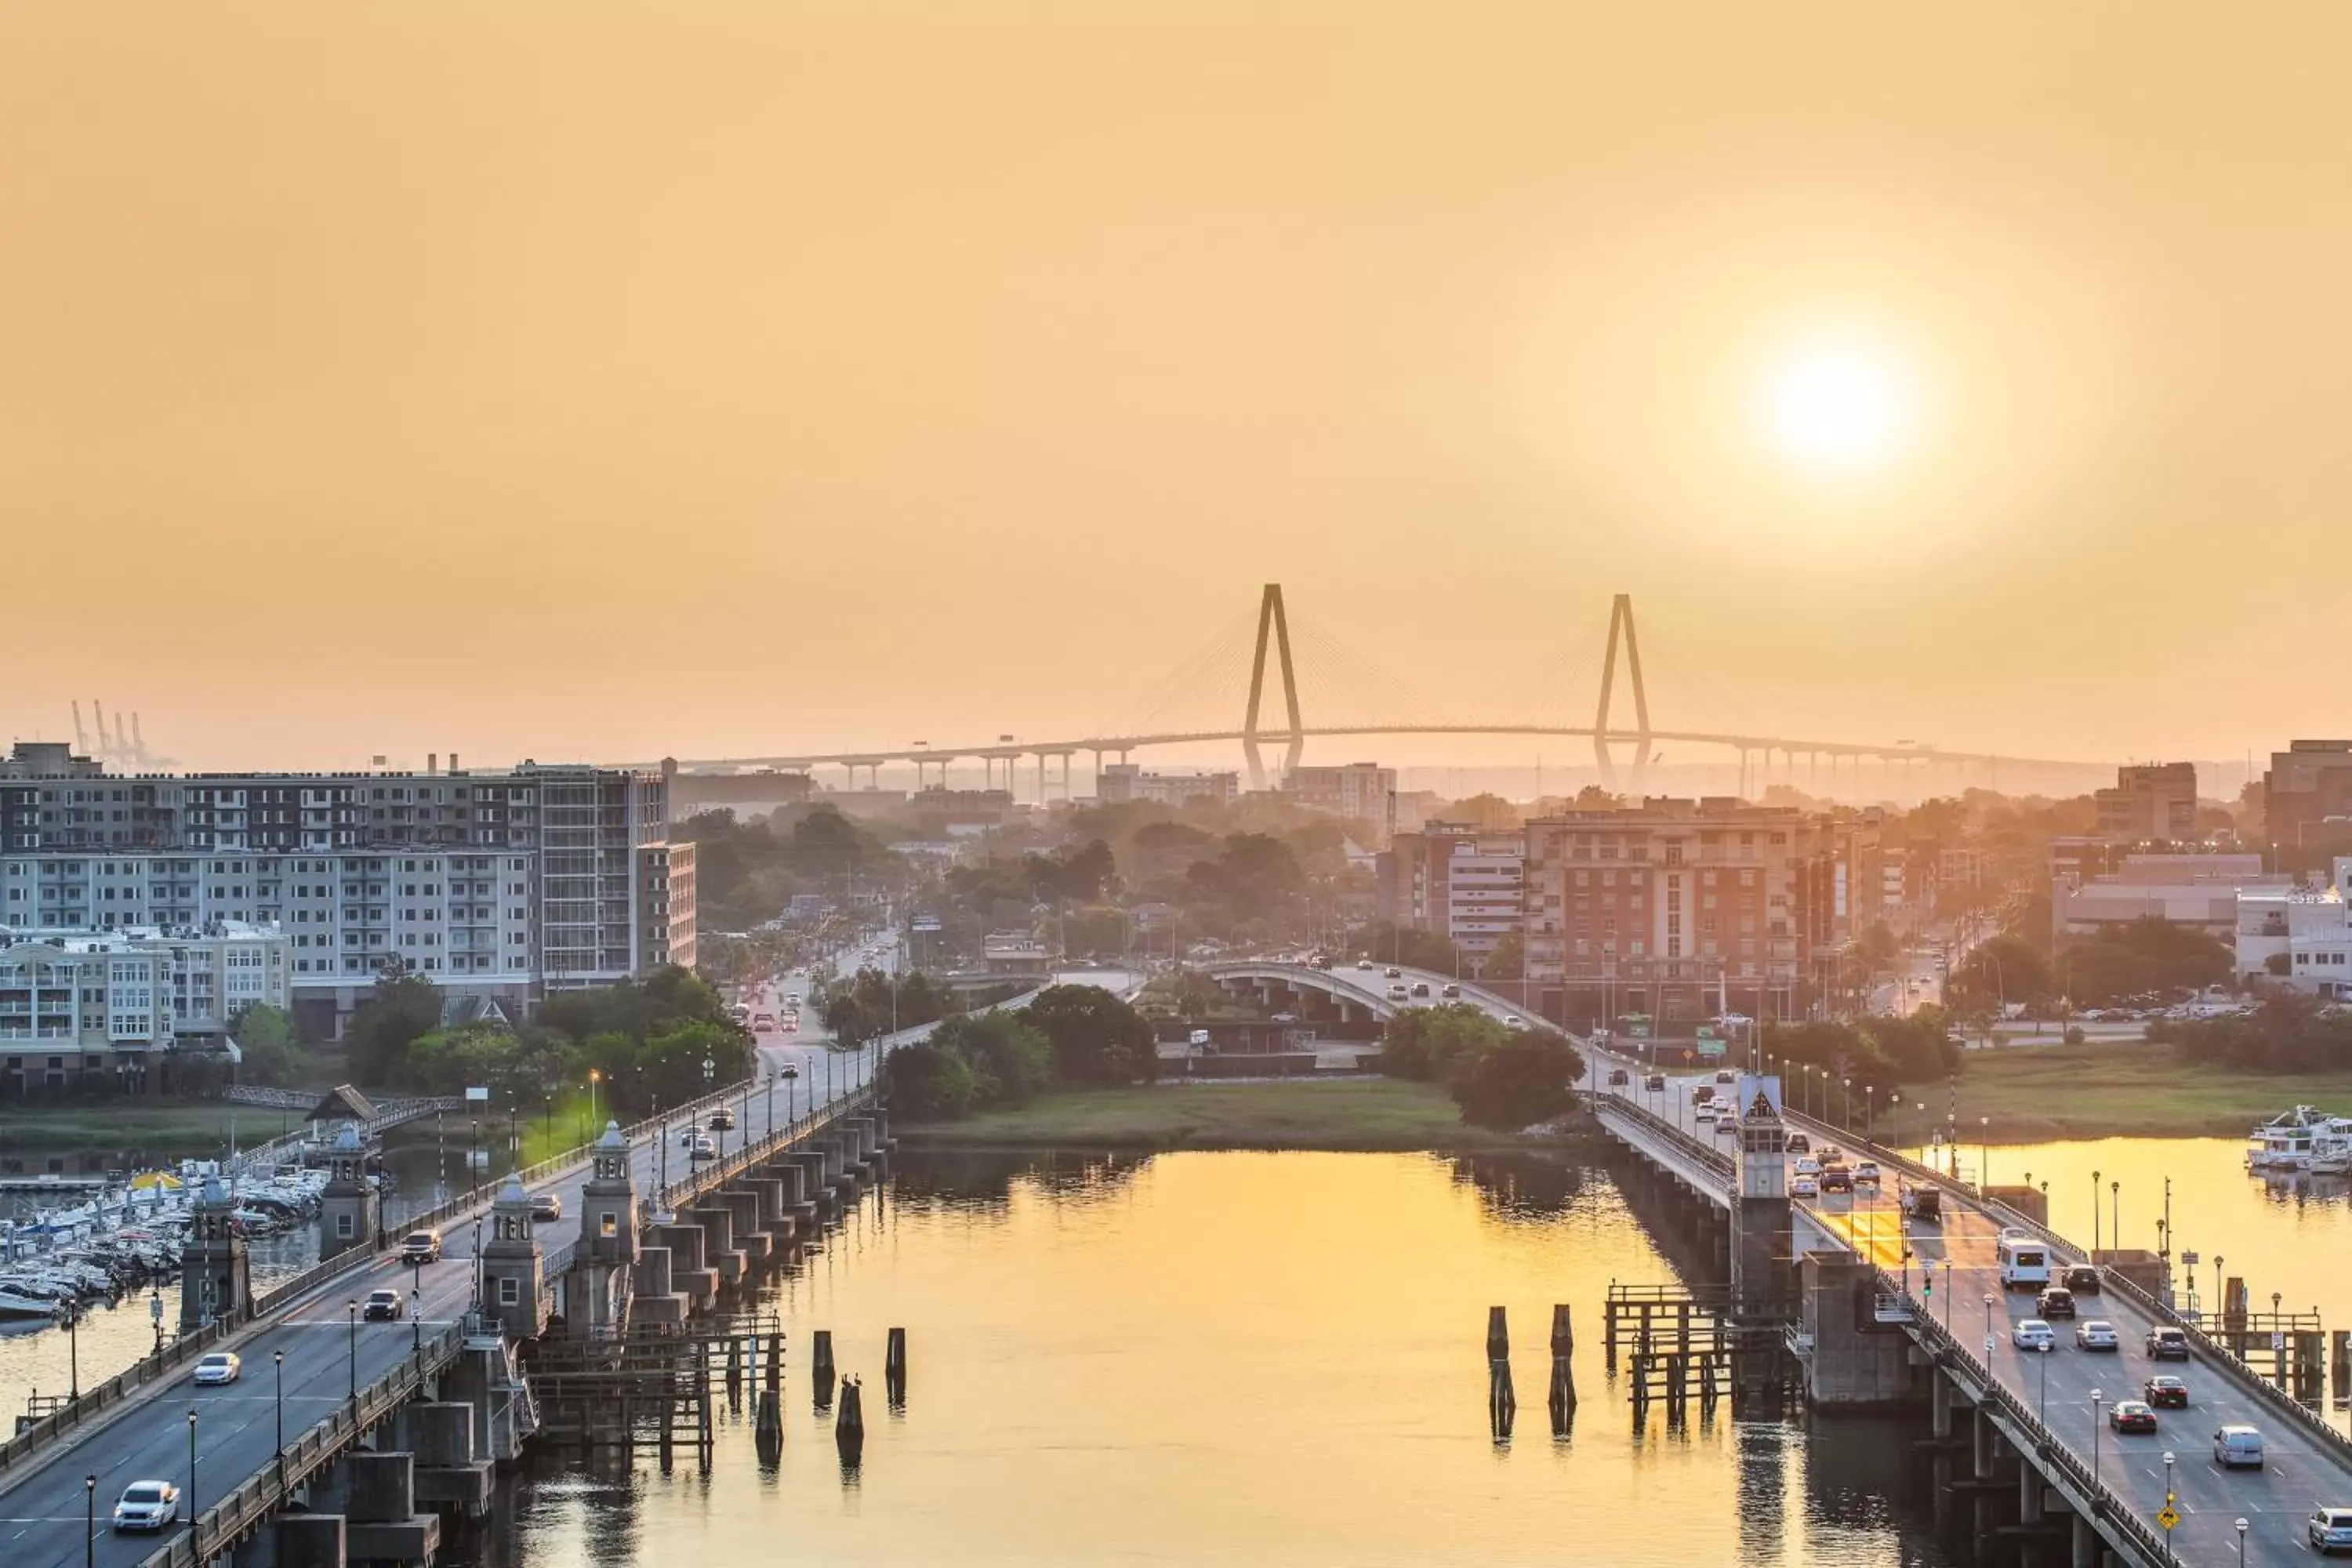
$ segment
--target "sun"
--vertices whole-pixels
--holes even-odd
[[[1774,447],[1787,459],[1811,473],[1850,476],[1880,468],[1900,455],[1911,437],[1912,392],[1895,365],[1884,353],[1850,344],[1815,344],[1794,350],[1778,360],[1765,376],[1759,398],[1762,425]]]

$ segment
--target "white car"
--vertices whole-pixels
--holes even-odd
[[[111,1512],[112,1528],[118,1531],[159,1531],[175,1521],[180,1494],[173,1482],[151,1479],[131,1482],[125,1489]]]
[[[2012,1330],[2012,1342],[2017,1350],[2046,1352],[2054,1351],[2056,1342],[2054,1331],[2047,1321],[2036,1318],[2019,1321]]]
[[[2308,1539],[2315,1551],[2324,1556],[2339,1550],[2352,1550],[2352,1507],[2320,1507],[2315,1510],[2308,1522]]]
[[[1508,1030],[1524,1030],[1527,1026],[1524,1019],[1515,1015],[1506,1015],[1502,1021],[1504,1027]]]
[[[1855,1165],[1853,1173],[1853,1180],[1859,1184],[1878,1184],[1882,1179],[1880,1169],[1874,1162],[1862,1161]]]
[[[241,1374],[241,1359],[234,1352],[212,1352],[201,1358],[194,1367],[192,1381],[198,1385],[219,1385],[236,1382]]]
[[[696,1133],[691,1136],[688,1149],[689,1162],[716,1158],[717,1151],[714,1140],[707,1134]]]
[[[1794,1167],[1796,1173],[1801,1176],[1817,1178],[1822,1170],[1820,1159],[1808,1155],[1799,1159]]]
[[[2116,1352],[2119,1350],[2119,1339],[2112,1322],[2103,1320],[2089,1320],[2076,1324],[2074,1338],[2078,1350]]]
[[[1818,1184],[1815,1176],[1801,1173],[1792,1179],[1790,1189],[1791,1197],[1810,1199],[1818,1197]]]

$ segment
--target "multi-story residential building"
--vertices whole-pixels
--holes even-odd
[[[1334,766],[1302,766],[1293,769],[1281,782],[1280,795],[1300,806],[1373,825],[1382,843],[1394,827],[1395,770],[1370,763],[1358,763]]]
[[[1796,1016],[1810,960],[1808,866],[1830,830],[1830,820],[1790,808],[1751,806],[1730,797],[1654,798],[1625,810],[1579,810],[1529,822],[1526,827],[1524,942],[1531,1005],[1574,1026],[1639,1012],[1664,1020],[1702,1018],[1722,1005],[1766,1020]]]
[[[638,847],[639,875],[636,879],[640,900],[636,922],[646,942],[647,965],[657,968],[669,964],[690,970],[695,967],[697,920],[695,894],[695,843],[688,841],[645,844]]]
[[[220,921],[197,928],[118,927],[102,931],[0,926],[0,1096],[100,1087],[137,1091],[165,1052],[217,1049],[239,1010],[252,1003],[286,1008],[290,1003],[291,948],[287,933],[275,927]]]
[[[1148,773],[1134,763],[1113,763],[1102,768],[1097,784],[1097,799],[1106,805],[1141,800],[1177,806],[1199,798],[1231,805],[1240,795],[1239,775],[1234,772],[1200,772],[1185,773]]]
[[[2197,774],[2193,763],[2126,765],[2119,768],[2116,786],[2094,792],[2098,833],[2104,837],[2134,842],[2191,840],[2196,837]]]
[[[293,1006],[307,1033],[334,1033],[387,966],[424,974],[454,994],[493,998],[519,1014],[549,992],[609,984],[656,968],[676,944],[649,927],[676,928],[680,894],[665,878],[666,919],[649,921],[640,851],[665,841],[667,800],[658,774],[527,763],[510,770],[311,774],[255,773],[124,777],[81,770],[37,773],[53,757],[19,743],[19,768],[0,780],[0,923],[61,928],[192,927],[225,921],[275,923],[290,933]]]
[[[1397,925],[1448,936],[1464,953],[1482,958],[1523,925],[1525,840],[1522,831],[1488,833],[1465,823],[1432,822],[1417,831],[1395,834],[1375,862],[1375,911],[1378,917]]]
[[[2296,740],[2286,752],[2273,752],[2263,782],[2264,815],[2268,839],[2288,868],[2316,870],[2335,854],[2352,851],[2352,740]]]
[[[2352,856],[2334,858],[2330,883],[2319,891],[2277,885],[2239,889],[2235,900],[2235,972],[2243,985],[2280,984],[2334,999],[2352,998]]]

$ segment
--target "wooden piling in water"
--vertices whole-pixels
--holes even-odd
[[[1565,1436],[1577,1399],[1572,1369],[1573,1334],[1570,1305],[1555,1304],[1550,1342],[1552,1359],[1548,1403],[1555,1436]]]
[[[836,1375],[831,1331],[814,1331],[811,1372],[814,1406],[820,1412],[832,1407]]]
[[[1509,1439],[1516,1415],[1516,1398],[1509,1363],[1509,1346],[1506,1310],[1503,1306],[1492,1306],[1489,1312],[1486,1343],[1490,1374],[1489,1404],[1491,1433],[1498,1442]]]
[[[765,1378],[765,1388],[772,1393],[780,1391],[782,1373],[783,1336],[780,1331],[770,1335],[767,1341],[767,1358]]]
[[[892,1409],[903,1409],[907,1396],[907,1335],[904,1327],[893,1327],[888,1330],[886,1352],[886,1396]]]
[[[772,1388],[761,1391],[758,1398],[756,1413],[755,1444],[760,1462],[763,1468],[773,1468],[780,1463],[782,1437],[779,1394]]]
[[[836,1447],[841,1462],[845,1468],[854,1468],[861,1465],[865,1433],[862,1408],[861,1385],[856,1378],[844,1380],[841,1390],[841,1410],[835,1424]]]

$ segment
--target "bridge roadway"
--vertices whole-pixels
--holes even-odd
[[[444,1260],[412,1270],[388,1253],[325,1283],[225,1343],[244,1359],[241,1381],[225,1387],[197,1389],[185,1375],[172,1379],[0,1478],[0,1560],[12,1568],[74,1568],[84,1562],[84,1476],[95,1474],[98,1532],[91,1561],[107,1568],[131,1568],[156,1549],[154,1537],[113,1535],[106,1523],[113,1503],[134,1479],[166,1479],[194,1493],[196,1514],[275,1461],[279,1404],[275,1352],[284,1352],[283,1413],[287,1445],[402,1361],[421,1331],[426,1339],[461,1317],[473,1301],[474,1220],[470,1217],[446,1224]],[[825,1099],[823,1081],[743,1083],[727,1096],[739,1127],[719,1138],[722,1158],[804,1116],[835,1110],[859,1093],[886,1048],[926,1037],[936,1026],[928,1024],[837,1055],[840,1092]],[[632,1172],[640,1197],[653,1202],[666,1176],[673,1185],[684,1180],[688,1167],[674,1146],[682,1121],[673,1118],[660,1135],[642,1135],[632,1147]],[[579,1235],[587,1168],[584,1161],[530,1184],[532,1194],[553,1193],[563,1198],[563,1217],[542,1229],[551,1272]],[[422,1309],[412,1321],[352,1324],[349,1306],[380,1287],[421,1292]],[[185,1413],[197,1411],[195,1488],[189,1486],[189,1436]],[[1123,986],[1130,976],[1106,976]]]
[[[2352,1506],[2352,1447],[2284,1409],[2285,1398],[2199,1343],[2190,1363],[2151,1363],[2143,1351],[2147,1329],[2165,1317],[2113,1283],[2099,1296],[2082,1298],[2082,1322],[2103,1318],[2115,1325],[2122,1347],[2115,1352],[2091,1352],[2074,1347],[2073,1323],[2057,1321],[2058,1348],[2045,1353],[2017,1349],[2014,1326],[2035,1314],[2033,1294],[2002,1290],[1995,1250],[2004,1216],[1958,1184],[1944,1180],[1945,1213],[1940,1225],[1907,1222],[1899,1210],[1897,1156],[1811,1117],[1787,1118],[1818,1147],[1832,1142],[1886,1167],[1882,1185],[1791,1205],[1823,1232],[1874,1263],[1922,1316],[1931,1311],[2124,1507],[2151,1523],[2166,1498],[2162,1453],[2172,1451],[2179,1523],[2173,1548],[2183,1564],[2235,1563],[2238,1517],[2248,1520],[2247,1562],[2271,1563],[2306,1554],[2305,1521],[2315,1505]],[[1646,1091],[1643,1064],[1592,1051],[1585,1087],[1644,1107],[1702,1143],[1713,1141],[1697,1121],[1691,1090],[1714,1076],[1667,1074],[1664,1092]],[[2145,1378],[2159,1371],[2183,1375],[2191,1386],[2189,1409],[2158,1411],[2158,1432],[2123,1436],[2105,1425],[2116,1399],[2142,1397]],[[2263,1433],[2268,1458],[2264,1469],[2223,1471],[2212,1460],[2211,1437],[2218,1426],[2249,1424]],[[2088,1261],[2072,1244],[2053,1249],[2065,1266]],[[1609,1065],[1628,1068],[1629,1085],[1612,1088],[1605,1080]]]
[[[1407,1006],[1432,1006],[1456,1001],[1476,1007],[1499,1020],[1523,1016],[1519,1004],[1445,973],[1350,959],[1336,961],[1329,971],[1274,960],[1238,960],[1201,965],[1202,973],[1216,981],[1268,981],[1312,990],[1367,1010],[1373,1018],[1385,1021]],[[1391,984],[1407,987],[1408,998],[1400,1002],[1386,995]],[[1429,987],[1427,996],[1412,997],[1409,991],[1416,983]],[[1450,999],[1442,994],[1445,985],[1458,986],[1460,994]],[[1392,979],[1385,972],[1392,966],[1400,971]]]

